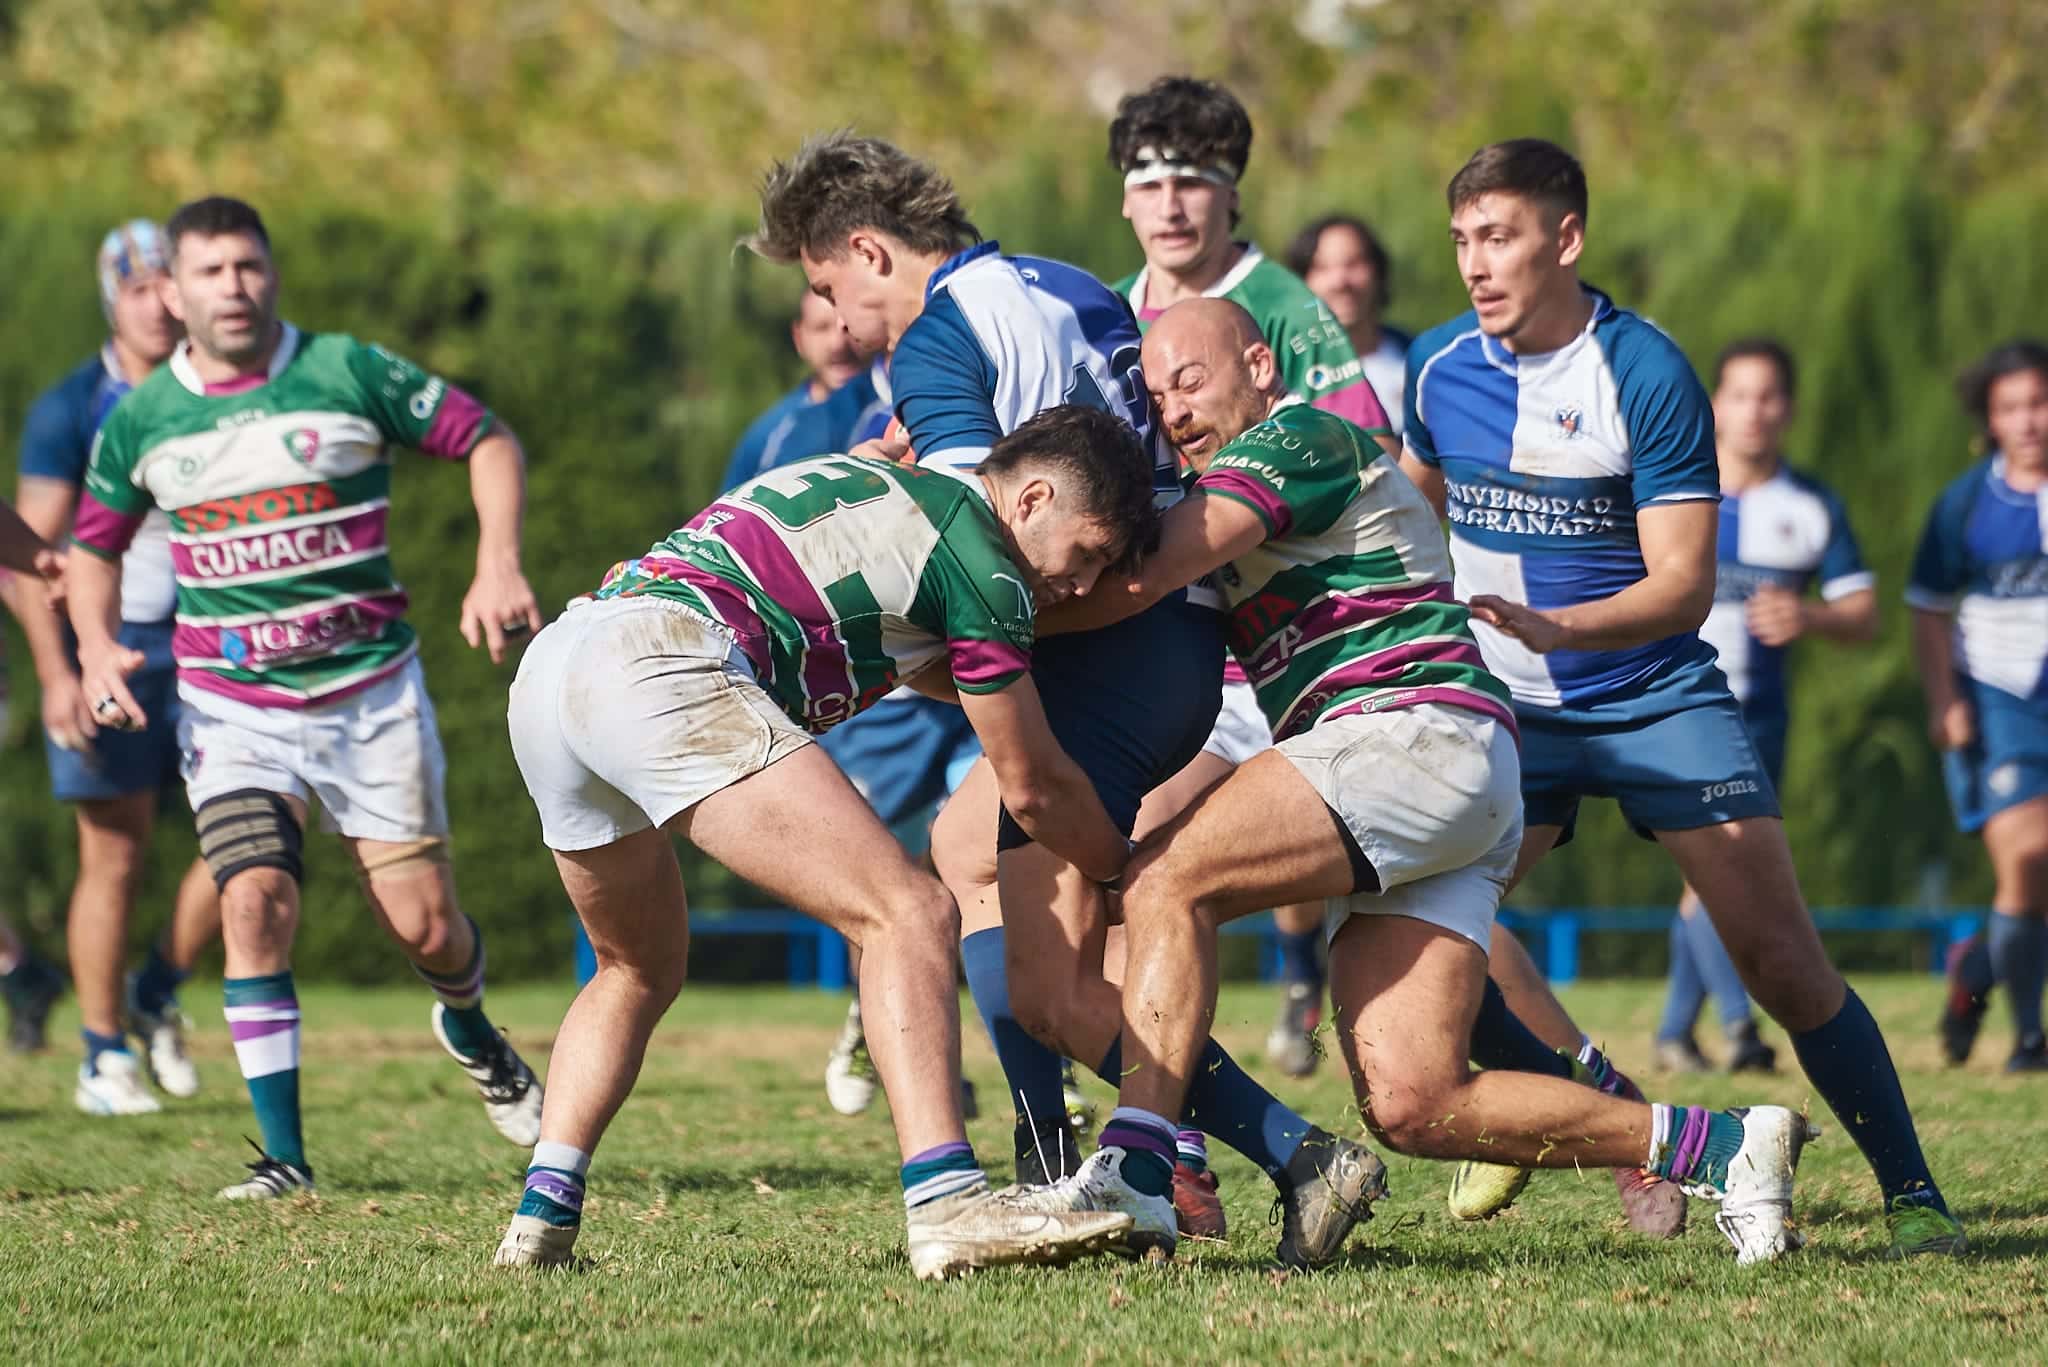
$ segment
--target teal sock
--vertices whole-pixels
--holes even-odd
[[[485,1053],[497,1040],[497,1031],[483,1012],[485,953],[483,937],[475,922],[464,915],[473,932],[473,950],[469,962],[461,969],[451,974],[440,974],[415,963],[414,970],[419,977],[428,984],[444,1007],[443,1024],[449,1043],[467,1058],[475,1059]]]
[[[935,1200],[986,1185],[986,1177],[965,1140],[945,1144],[920,1152],[904,1162],[900,1170],[900,1178],[906,1210],[914,1209]]]
[[[540,1219],[557,1228],[570,1228],[579,1225],[584,1198],[585,1182],[590,1155],[567,1145],[543,1141],[537,1145],[526,1176],[525,1186],[516,1214]]]
[[[1704,1184],[1725,1190],[1729,1164],[1741,1147],[1744,1134],[1742,1119],[1730,1112],[1652,1103],[1653,1121],[1647,1172],[1686,1186]]]
[[[1198,1174],[1207,1171],[1209,1164],[1205,1135],[1199,1130],[1181,1129],[1176,1132],[1176,1164]]]
[[[300,1015],[291,972],[256,977],[227,979],[223,984],[228,1018],[237,1058],[247,1084],[267,1155],[310,1174],[304,1151],[299,1100],[299,1049]]]

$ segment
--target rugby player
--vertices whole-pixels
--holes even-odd
[[[1149,435],[1153,419],[1137,368],[1139,334],[1122,300],[1085,272],[1044,258],[1008,257],[981,237],[945,178],[889,145],[849,134],[815,140],[767,177],[756,249],[773,259],[800,262],[813,288],[832,299],[857,346],[890,350],[895,412],[918,463],[967,481],[1000,434],[1063,400],[1104,408]],[[1018,1175],[1027,1180],[1069,1172],[1079,1159],[1063,1110],[1058,1055],[1093,1065],[1102,1078],[1120,1077],[1117,991],[1103,976],[1107,914],[1101,889],[1070,861],[1038,844],[1002,805],[993,769],[984,761],[971,772],[933,826],[934,862],[961,909],[965,972],[1017,1102]],[[1145,794],[1185,767],[1211,734],[1218,705],[1224,632],[1217,596],[1177,595],[1109,629],[1047,641],[1033,655],[1033,673],[1053,734],[1083,768],[1117,828],[1130,833]],[[1281,1245],[1341,1239],[1384,1171],[1369,1150],[1318,1130],[1264,1091],[1213,1041],[1190,1099],[1189,1122],[1247,1155],[1276,1181],[1286,1214]],[[1168,501],[1180,493],[1174,453],[1155,442],[1155,489]]]
[[[1383,314],[1392,299],[1390,258],[1377,234],[1362,218],[1335,212],[1313,220],[1299,230],[1286,253],[1286,265],[1319,298],[1346,333],[1361,364],[1365,378],[1384,407],[1395,436],[1400,436],[1407,352],[1413,337],[1385,322]]]
[[[1846,643],[1870,642],[1878,629],[1875,577],[1865,566],[1842,503],[1824,484],[1785,465],[1782,437],[1792,417],[1797,372],[1791,353],[1772,338],[1733,341],[1717,357],[1712,398],[1716,452],[1721,490],[1714,603],[1698,634],[1713,649],[1773,788],[1780,788],[1788,727],[1787,646],[1809,636]],[[1660,1067],[1679,1072],[1709,1067],[1694,1038],[1694,1022],[1709,991],[1716,1000],[1723,1035],[1731,1047],[1728,1071],[1773,1070],[1777,1051],[1761,1039],[1738,973],[1689,885],[1670,927],[1671,969],[1665,1009],[1653,1047]]]
[[[123,560],[120,642],[145,658],[128,685],[152,716],[139,733],[98,727],[84,697],[62,614],[41,601],[12,603],[34,660],[40,685],[46,756],[55,798],[74,805],[79,869],[66,916],[72,976],[79,1001],[84,1052],[73,1100],[88,1115],[149,1114],[161,1110],[126,1042],[131,1029],[143,1045],[142,1061],[159,1088],[175,1097],[191,1097],[199,1079],[185,1046],[185,1021],[174,995],[198,955],[219,933],[219,899],[203,860],[195,860],[178,887],[170,925],[152,943],[145,966],[125,984],[122,973],[131,918],[163,792],[180,786],[175,669],[170,655],[175,594],[167,515],[153,511]],[[117,402],[168,358],[183,332],[163,301],[160,285],[170,258],[158,224],[138,218],[107,233],[97,255],[98,293],[110,336],[99,352],[35,401],[24,422],[17,504],[24,519],[55,545],[69,536],[95,432]]]
[[[179,741],[202,854],[221,892],[227,1019],[264,1140],[249,1177],[220,1191],[226,1199],[270,1199],[313,1188],[298,1106],[300,1013],[291,969],[308,802],[317,798],[325,825],[341,833],[375,916],[435,994],[430,1027],[476,1085],[495,1128],[516,1144],[534,1142],[542,1093],[531,1072],[483,1013],[484,937],[457,905],[448,854],[443,750],[385,539],[394,444],[467,464],[480,527],[476,576],[461,606],[464,638],[501,659],[507,630],[537,627],[541,619],[518,560],[525,462],[519,441],[470,395],[393,354],[339,334],[306,334],[277,317],[278,276],[260,215],[239,200],[213,196],[182,206],[165,226],[172,260],[164,297],[188,335],[169,359],[106,417],[94,446],[75,523],[68,586],[84,691],[99,726],[138,729],[154,720],[128,683],[145,658],[118,638],[122,559],[153,507],[168,511],[176,588]]]
[[[1981,835],[1995,871],[1994,899],[1985,945],[1989,973],[1954,994],[1941,1022],[1944,1047],[1953,1063],[1968,1059],[1994,982],[2006,987],[2016,1040],[2005,1066],[2011,1073],[2048,1071],[2048,1040],[2043,1036],[2042,994],[2048,971],[2048,685],[2048,563],[2042,532],[2048,487],[2048,346],[2022,338],[1996,347],[1962,378],[1963,403],[1992,450],[1945,489],[1925,523],[1908,590],[1916,660],[1926,698],[1930,734],[1942,757],[1950,799],[1959,829]]]
[[[1337,319],[1294,273],[1265,257],[1256,244],[1235,236],[1241,212],[1239,184],[1248,168],[1254,130],[1248,112],[1232,92],[1217,82],[1170,75],[1122,98],[1108,132],[1108,160],[1124,180],[1123,210],[1145,259],[1141,270],[1117,283],[1142,328],[1174,302],[1197,297],[1228,298],[1251,312],[1277,359],[1287,389],[1376,433],[1390,453],[1398,451],[1384,411]],[[1280,1014],[1267,1040],[1267,1052],[1284,1073],[1300,1077],[1312,1072],[1320,1055],[1313,1040],[1321,1008],[1320,906],[1300,905],[1275,909],[1286,989]],[[1150,797],[1136,827],[1140,836],[1170,818],[1236,764],[1273,744],[1271,735],[1237,659],[1226,656],[1219,719],[1200,756]],[[1184,1131],[1174,1193],[1185,1231],[1215,1238],[1225,1233],[1223,1213],[1200,1132]]]
[[[1788,1032],[1804,1070],[1876,1171],[1896,1252],[1960,1252],[1965,1239],[1929,1173],[1891,1057],[1874,1019],[1829,961],[1800,893],[1773,790],[1729,688],[1696,632],[1712,604],[1720,492],[1709,403],[1684,356],[1662,332],[1578,280],[1588,209],[1585,177],[1576,159],[1549,142],[1526,138],[1481,148],[1449,183],[1452,244],[1475,309],[1420,336],[1411,351],[1402,467],[1450,522],[1452,558],[1488,666],[1513,689],[1521,735],[1526,828],[1516,878],[1569,836],[1582,797],[1615,796],[1632,828],[1663,845],[1703,901],[1753,997]],[[1495,927],[1491,970],[1515,1015],[1548,1045],[1598,1064],[1604,1086],[1633,1092],[1571,1021],[1515,937]],[[1655,1234],[1677,1233],[1684,1206],[1661,1184],[1635,1192],[1631,1221]],[[1515,1173],[1490,1182],[1475,1168],[1460,1175],[1461,1213],[1482,1215],[1514,1199]],[[1566,1061],[1529,1057],[1529,1071],[1565,1068]],[[1475,1031],[1475,1058],[1493,1044]]]
[[[575,605],[529,647],[510,696],[513,748],[561,876],[597,950],[599,972],[573,1003],[554,1044],[551,1087],[523,1198],[495,1258],[501,1265],[553,1265],[572,1258],[590,1155],[634,1083],[650,1033],[680,988],[686,967],[687,906],[671,836],[683,836],[736,874],[862,945],[864,1021],[898,1134],[911,1266],[921,1279],[1007,1262],[1057,1262],[1106,1247],[1129,1227],[1124,1217],[1037,1216],[993,1195],[965,1137],[960,1114],[955,905],[936,878],[918,867],[812,739],[908,682],[957,701],[982,741],[1009,811],[1092,880],[1114,879],[1129,849],[1079,768],[1051,735],[1030,670],[1036,607],[1088,592],[1104,569],[1125,560],[1152,529],[1150,460],[1125,422],[1085,406],[1063,406],[995,441],[965,480],[857,457],[826,457],[770,472],[724,496],[643,556],[614,567],[590,601]]]
[[[4,994],[9,1020],[9,1047],[17,1052],[34,1052],[44,1047],[46,1018],[62,987],[62,977],[24,943],[4,916],[0,916],[0,994]],[[52,589],[62,581],[63,559],[4,500],[0,500],[0,581],[6,581],[10,570],[39,577]],[[4,721],[6,702],[4,675],[0,675],[0,721]]]
[[[1127,1072],[1099,1150],[1072,1179],[1035,1194],[1045,1208],[1121,1210],[1134,1215],[1131,1246],[1171,1252],[1177,1233],[1170,1186],[1177,1116],[1215,1013],[1219,925],[1278,902],[1328,898],[1341,921],[1331,943],[1332,998],[1361,1114],[1379,1139],[1401,1152],[1444,1159],[1496,1154],[1543,1166],[1643,1166],[1723,1205],[1720,1222],[1743,1263],[1772,1259],[1800,1244],[1789,1218],[1793,1168],[1811,1132],[1803,1116],[1778,1106],[1729,1111],[1632,1103],[1555,1077],[1469,1068],[1469,1036],[1485,988],[1488,935],[1523,836],[1515,719],[1508,688],[1487,670],[1452,585],[1436,515],[1365,431],[1288,393],[1254,318],[1229,300],[1196,300],[1167,311],[1144,340],[1144,378],[1177,449],[1199,474],[1190,497],[1165,513],[1160,544],[1130,594],[1111,588],[1072,612],[1068,622],[1098,623],[1218,571],[1232,602],[1232,648],[1245,662],[1277,742],[1214,786],[1135,854],[1122,897],[1127,949],[1123,1012]],[[1338,1255],[1337,1244],[1313,1250],[1303,1265],[1317,1267]]]

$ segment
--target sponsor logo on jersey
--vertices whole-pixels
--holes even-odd
[[[311,616],[292,620],[256,623],[246,628],[246,644],[230,633],[224,635],[224,654],[239,666],[252,659],[258,665],[271,665],[305,655],[323,655],[341,640],[373,638],[383,628],[384,617],[366,615],[358,604],[349,603]],[[235,638],[242,647],[240,656],[229,654],[225,641]]]
[[[321,440],[318,431],[312,428],[300,428],[285,434],[282,440],[289,454],[302,464],[311,465],[321,446]]]
[[[1563,405],[1556,409],[1555,418],[1561,435],[1568,440],[1577,438],[1583,435],[1583,411],[1578,405]]]
[[[438,378],[430,377],[425,386],[412,395],[408,403],[408,410],[415,419],[425,421],[433,416],[447,390],[445,382]]]
[[[238,526],[265,523],[332,509],[338,506],[338,498],[332,486],[321,481],[253,492],[194,504],[176,510],[172,517],[181,531],[216,531]]]
[[[1018,596],[1018,610],[1020,615],[1029,618],[1033,615],[1034,599],[1030,589],[1020,580],[1010,575],[1002,573],[996,573],[991,576],[994,581],[1005,582],[1013,586]]]
[[[334,556],[349,554],[355,549],[350,537],[338,526],[331,523],[257,535],[228,542],[192,544],[189,548],[194,575],[201,579],[244,575],[252,572],[279,571],[308,566]]]
[[[1338,366],[1331,366],[1319,363],[1311,366],[1306,374],[1306,384],[1311,391],[1318,392],[1331,388],[1360,376],[1364,372],[1361,360],[1354,359]]]

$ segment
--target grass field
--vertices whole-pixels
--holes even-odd
[[[69,1105],[73,1018],[59,1013],[50,1056],[0,1062],[0,1359],[12,1362],[629,1359],[1470,1361],[1977,1362],[2048,1359],[2048,1197],[2039,1138],[2048,1122],[2048,1081],[2004,1077],[2002,1018],[1967,1071],[1941,1070],[1928,1027],[1939,1002],[1933,979],[1893,977],[1862,984],[1899,1056],[1933,1162],[1977,1247],[1965,1260],[1887,1263],[1873,1184],[1851,1144],[1815,1102],[1827,1134],[1801,1165],[1800,1210],[1810,1247],[1774,1268],[1739,1270],[1701,1205],[1684,1239],[1658,1246],[1627,1235],[1605,1174],[1545,1174],[1511,1213],[1487,1226],[1461,1226],[1444,1213],[1448,1168],[1394,1159],[1393,1194],[1336,1269],[1314,1278],[1268,1272],[1270,1186],[1234,1154],[1218,1161],[1234,1235],[1228,1244],[1188,1245],[1167,1269],[1100,1262],[1059,1271],[1003,1270],[936,1287],[910,1279],[886,1109],[848,1120],[827,1109],[818,1077],[843,1004],[821,993],[689,989],[670,1016],[594,1168],[580,1271],[539,1276],[495,1272],[486,1263],[516,1194],[525,1157],[491,1133],[466,1083],[430,1040],[423,991],[315,988],[305,992],[307,1128],[319,1199],[229,1208],[211,1194],[239,1171],[252,1125],[212,988],[188,989],[206,1090],[155,1118],[87,1121]],[[1656,989],[1640,983],[1584,986],[1569,1001],[1628,1069],[1644,1069]],[[569,992],[563,986],[495,991],[491,1008],[537,1066]],[[1224,1042],[1256,1069],[1271,994],[1233,987],[1223,1002]],[[1688,1084],[1679,1100],[1809,1102],[1806,1083],[1798,1076]],[[1350,1103],[1340,1072],[1330,1066],[1283,1094],[1335,1129]],[[991,1108],[970,1129],[983,1160],[1006,1181],[1010,1125]],[[1001,1078],[978,1031],[969,1034],[967,1068],[986,1098],[1001,1096]]]

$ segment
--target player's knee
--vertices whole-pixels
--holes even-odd
[[[246,869],[231,876],[220,891],[221,929],[223,941],[234,950],[247,953],[267,953],[288,947],[297,924],[296,882],[280,870],[260,866]]]
[[[611,987],[625,986],[632,995],[664,1010],[678,997],[686,977],[687,955],[685,951],[655,953],[629,952],[598,942],[593,936],[593,948],[596,965],[595,979]]]
[[[200,851],[224,897],[237,877],[256,871],[267,871],[297,885],[303,877],[302,828],[288,801],[282,795],[258,789],[246,789],[227,793],[203,802],[194,814]],[[261,880],[267,885],[276,879]]]
[[[1214,924],[1215,908],[1207,890],[1191,879],[1165,855],[1161,846],[1135,855],[1124,876],[1123,915],[1126,926],[1156,924],[1161,917],[1191,918],[1198,924]]]
[[[918,869],[913,876],[897,881],[885,894],[853,912],[846,932],[855,943],[865,947],[878,935],[885,935],[897,941],[945,945],[948,955],[957,953],[960,919],[953,897],[938,879]]]
[[[1368,1127],[1384,1145],[1404,1155],[1434,1158],[1457,1157],[1461,1146],[1454,1105],[1429,1089],[1410,1086],[1373,1086],[1368,1082],[1359,1104]]]
[[[966,809],[973,804],[956,801],[942,808],[931,829],[930,854],[938,877],[957,895],[969,889],[991,885],[996,881],[995,850],[986,830],[977,830]]]

